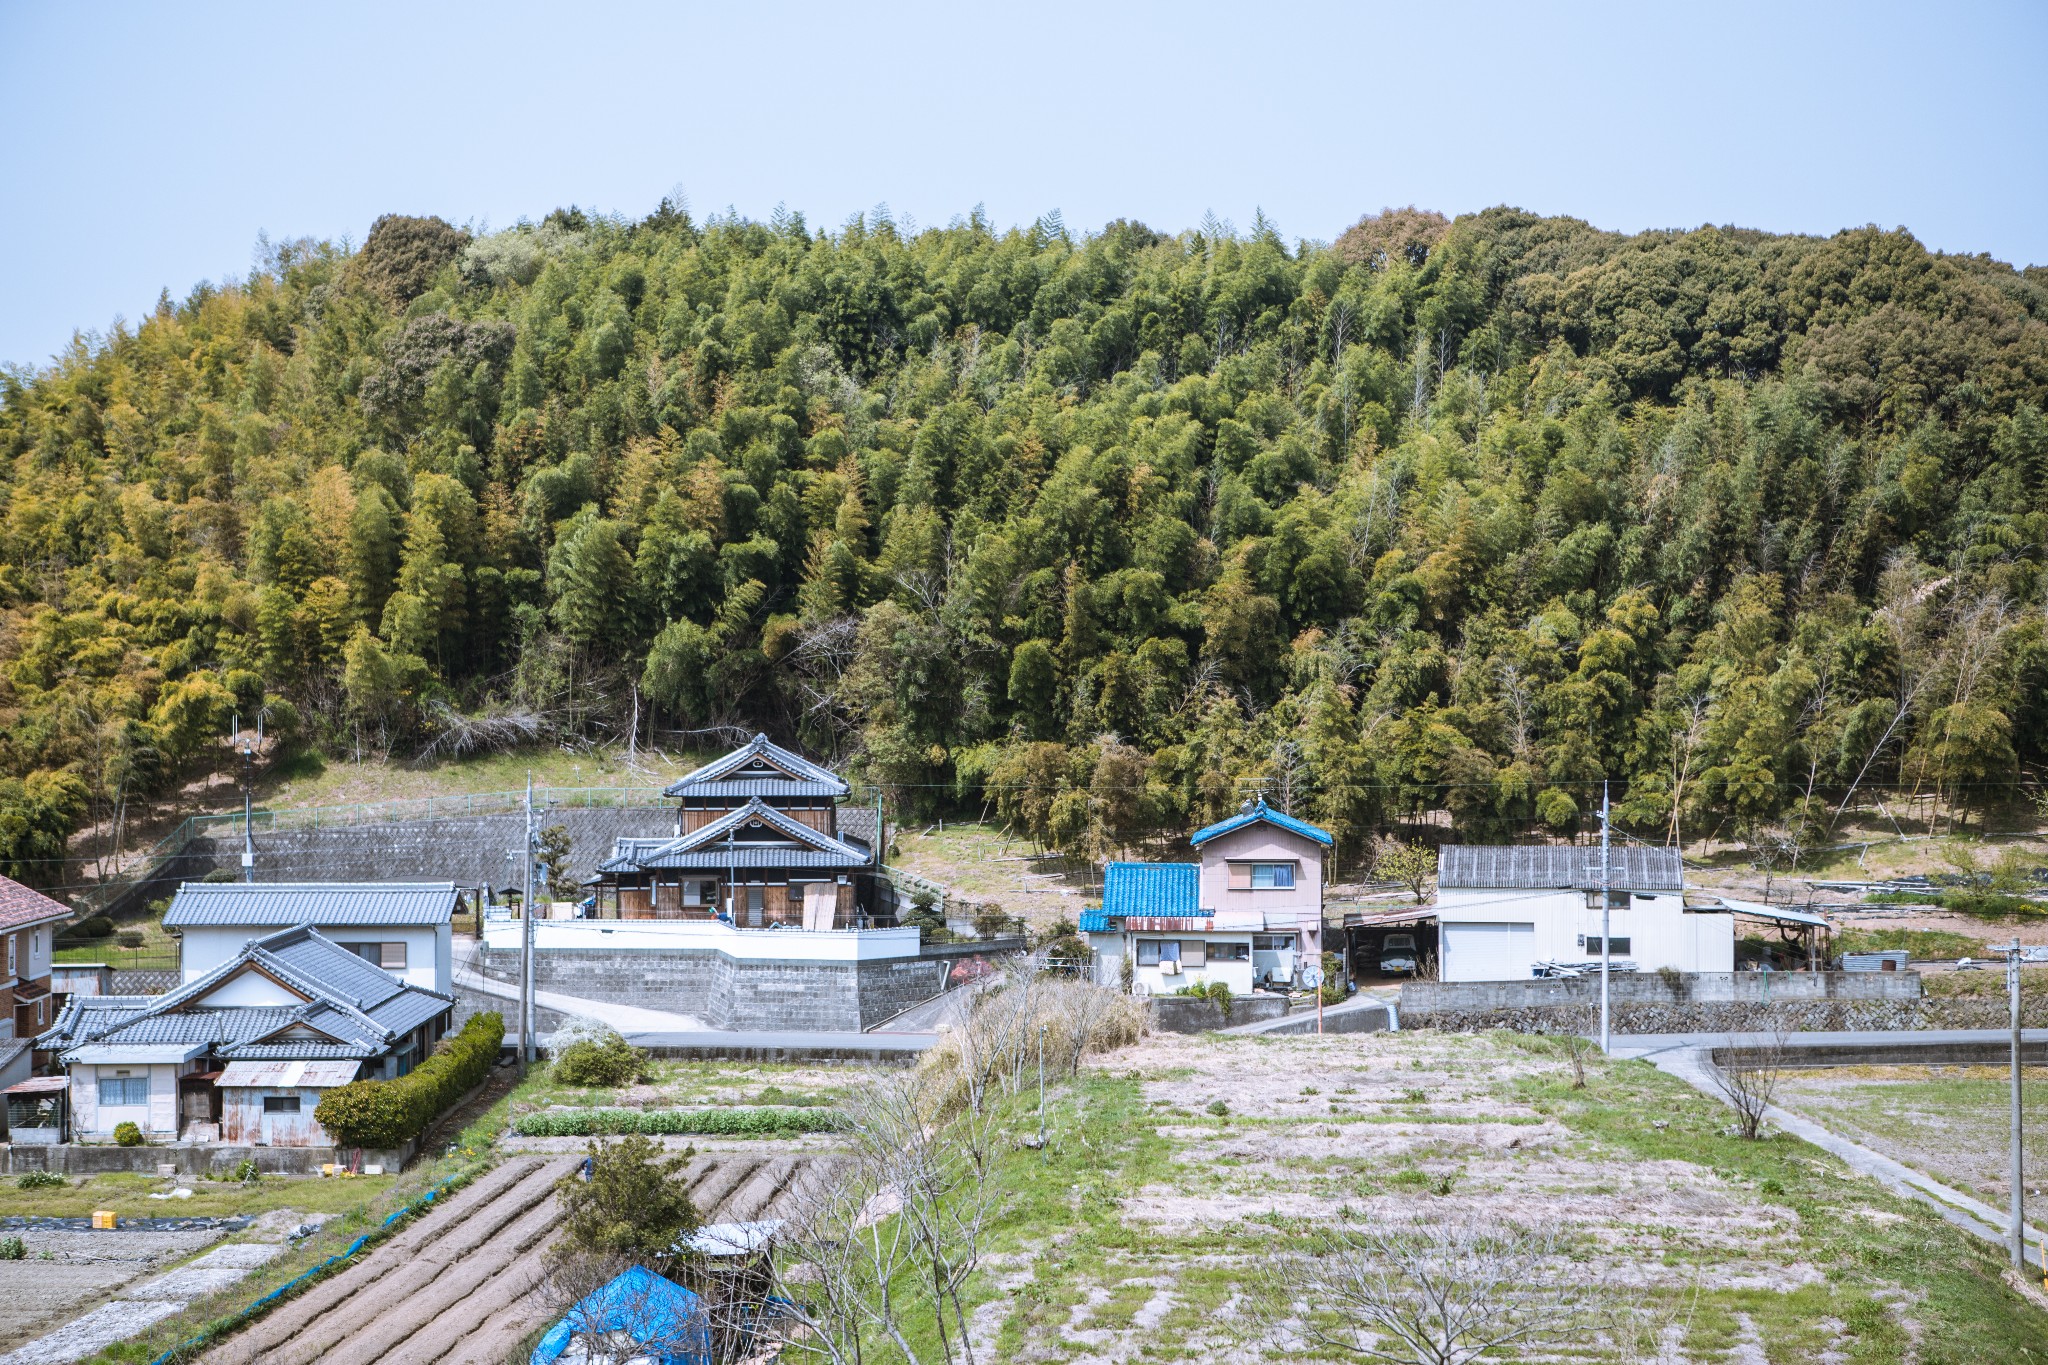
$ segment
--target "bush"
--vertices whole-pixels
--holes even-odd
[[[110,918],[102,915],[91,917],[74,925],[66,926],[57,936],[60,946],[90,942],[113,937],[116,928]]]
[[[0,1261],[18,1261],[26,1258],[26,1249],[23,1240],[18,1236],[0,1237]]]
[[[256,1184],[262,1179],[260,1169],[254,1159],[244,1159],[233,1168],[226,1179],[245,1184]]]
[[[837,1112],[778,1107],[671,1110],[643,1110],[616,1108],[541,1111],[520,1116],[513,1125],[521,1136],[550,1137],[631,1134],[649,1135],[780,1136],[841,1130],[844,1121]]]
[[[571,1043],[561,1051],[554,1065],[554,1079],[565,1085],[614,1088],[632,1084],[645,1078],[647,1054],[631,1045],[615,1031],[598,1040],[583,1040]]]
[[[131,950],[142,948],[145,938],[144,934],[140,931],[124,930],[117,935],[117,941],[122,948]]]
[[[144,1136],[139,1127],[132,1121],[124,1121],[116,1125],[114,1132],[114,1138],[117,1144],[126,1147],[143,1145]]]
[[[1906,950],[1914,959],[1951,959],[1967,956],[1982,957],[1985,953],[1985,945],[1974,937],[1950,931],[1891,928],[1852,928],[1840,931],[1835,935],[1832,946],[1837,956],[1882,951]]]
[[[1326,1006],[1343,1003],[1347,997],[1345,985],[1342,959],[1334,952],[1324,952],[1321,959],[1323,980],[1319,993],[1321,1003]]]
[[[1964,890],[1944,893],[1940,898],[1940,904],[1951,911],[1975,918],[1990,919],[2005,919],[2040,916],[2048,913],[2048,905],[2021,897],[1993,892]]]
[[[612,1144],[589,1144],[590,1168],[587,1180],[574,1173],[559,1181],[562,1232],[568,1245],[584,1253],[617,1255],[659,1263],[671,1257],[676,1240],[700,1226],[701,1218],[690,1198],[686,1170],[695,1150],[670,1155],[642,1136],[632,1135]]]
[[[28,1172],[19,1177],[16,1183],[18,1188],[26,1190],[45,1188],[57,1188],[66,1186],[68,1182],[63,1175],[51,1171],[39,1170]]]
[[[325,1093],[314,1116],[338,1146],[392,1150],[413,1138],[484,1079],[497,1059],[504,1034],[503,1020],[495,1012],[473,1016],[459,1033],[444,1041],[437,1051],[408,1075],[390,1081],[366,1080],[353,1082]]]

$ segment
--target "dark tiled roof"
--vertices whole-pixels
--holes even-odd
[[[1441,889],[1548,889],[1597,890],[1602,886],[1600,849],[1575,845],[1500,846],[1445,845],[1440,849],[1438,883]],[[1609,848],[1606,885],[1611,889],[1649,892],[1682,891],[1682,860],[1674,849],[1629,845]]]
[[[156,997],[75,997],[39,1045],[65,1052],[89,1042],[115,1045],[204,1044],[225,1057],[301,1058],[376,1057],[390,1050],[406,1033],[453,1007],[451,997],[406,984],[302,924],[247,943],[237,956],[192,982]],[[246,969],[260,970],[306,998],[301,1003],[213,1007],[201,1002],[228,979]],[[266,1041],[299,1026],[327,1036],[319,1039]]]
[[[1191,846],[1198,847],[1216,837],[1256,823],[1266,823],[1302,836],[1327,847],[1333,844],[1333,837],[1321,828],[1282,812],[1270,809],[1261,798],[1252,809],[1206,827],[1196,832],[1190,839]]]
[[[665,796],[683,798],[707,795],[766,795],[843,797],[850,790],[847,784],[833,772],[773,743],[758,732],[751,742],[690,773],[665,789]],[[730,781],[747,782],[752,781],[785,782],[792,784],[790,789],[772,792],[717,792],[716,786]]]
[[[852,869],[869,865],[873,860],[870,851],[827,835],[755,799],[724,816],[682,836],[665,840],[621,838],[615,844],[612,856],[599,865],[599,874],[642,870],[716,870],[723,867],[770,868]],[[781,835],[785,843],[765,844],[734,841],[729,849],[723,841],[728,835],[755,823]]]
[[[163,919],[166,927],[224,926],[279,927],[302,924],[333,926],[438,926],[450,922],[457,891],[452,882],[394,883],[183,883]]]
[[[1199,867],[1192,863],[1145,863],[1111,862],[1105,871],[1102,913],[1110,917],[1139,916],[1196,916],[1202,913],[1199,906]]]
[[[37,891],[5,877],[0,877],[0,930],[9,930],[33,924],[70,917],[70,908]]]

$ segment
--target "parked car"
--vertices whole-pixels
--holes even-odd
[[[1378,971],[1384,975],[1403,973],[1411,975],[1416,973],[1419,965],[1417,944],[1414,935],[1406,933],[1388,934],[1382,943],[1378,963]]]

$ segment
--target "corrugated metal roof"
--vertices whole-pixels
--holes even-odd
[[[1201,829],[1190,837],[1191,846],[1198,847],[1216,837],[1256,823],[1266,823],[1310,839],[1326,847],[1333,844],[1333,836],[1320,828],[1283,812],[1272,810],[1261,798],[1251,809]]]
[[[1750,917],[1766,919],[1777,922],[1815,927],[1828,927],[1828,921],[1821,915],[1721,896],[1719,900],[1720,905],[1730,912]]]
[[[353,1082],[361,1066],[353,1060],[297,1060],[238,1060],[230,1062],[215,1080],[216,1087],[275,1088],[329,1088]]]
[[[436,926],[450,923],[457,890],[452,882],[415,883],[185,883],[180,886],[164,918],[165,927],[226,926],[278,927],[301,924],[320,926]]]
[[[1438,884],[1441,889],[1552,889],[1597,890],[1602,886],[1600,849],[1573,845],[1497,846],[1444,845],[1439,852]],[[1682,891],[1683,869],[1679,853],[1672,849],[1628,845],[1609,849],[1606,886],[1612,889],[1642,892]]]
[[[1143,863],[1111,862],[1105,871],[1102,911],[1107,917],[1199,915],[1199,867],[1192,863]]]

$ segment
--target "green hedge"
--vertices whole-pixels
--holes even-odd
[[[645,1135],[777,1136],[839,1130],[844,1124],[838,1112],[777,1107],[671,1110],[643,1110],[612,1108],[543,1111],[521,1115],[513,1126],[523,1136],[560,1137],[635,1133]]]
[[[495,1012],[473,1016],[462,1029],[408,1075],[392,1080],[361,1080],[327,1091],[314,1116],[338,1146],[384,1150],[395,1149],[416,1136],[483,1080],[497,1060],[504,1033],[503,1021]]]

